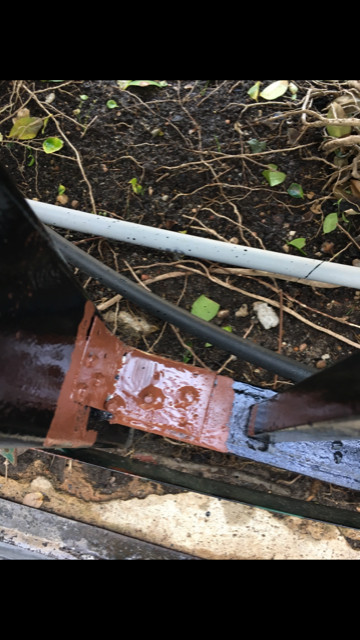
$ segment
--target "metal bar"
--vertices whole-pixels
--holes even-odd
[[[269,400],[258,404],[252,408],[248,428],[248,433],[252,438],[265,433],[271,434],[271,441],[300,440],[330,440],[335,438],[340,439],[360,439],[360,353],[357,352],[348,358],[317,374],[297,384],[289,390],[280,394]]]

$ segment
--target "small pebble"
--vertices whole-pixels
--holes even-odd
[[[235,313],[235,317],[237,318],[241,317],[245,317],[249,315],[248,307],[246,303],[242,305],[241,306]]]
[[[161,129],[159,128],[154,128],[151,132],[151,136],[154,137],[156,137],[164,135]]]
[[[217,313],[217,317],[221,319],[227,318],[229,316],[230,312],[230,310],[226,309],[222,309]]]
[[[352,261],[352,265],[356,267],[360,267],[360,259],[355,259]]]
[[[317,361],[315,366],[316,366],[317,369],[322,369],[326,367],[326,361],[322,359],[322,360]]]
[[[323,253],[327,253],[333,255],[334,251],[334,243],[329,241],[325,241],[321,246],[321,250]]]
[[[45,494],[50,492],[54,489],[52,484],[46,477],[42,476],[37,476],[37,477],[33,479],[30,485],[30,487],[34,493],[39,492],[42,494]],[[39,500],[42,496],[38,496]],[[27,495],[31,495],[33,494],[29,494]]]
[[[48,104],[52,103],[55,99],[55,93],[51,92],[52,93],[47,94],[45,98],[45,102]]]
[[[279,324],[279,318],[272,307],[270,307],[267,303],[261,302],[254,302],[253,306],[259,321],[265,329],[269,329],[275,327]]]
[[[44,495],[41,492],[37,491],[36,492],[32,492],[25,495],[21,504],[32,507],[37,508],[41,507],[42,504],[44,499]]]
[[[59,194],[56,199],[58,203],[64,205],[68,203],[69,197],[65,194]]]

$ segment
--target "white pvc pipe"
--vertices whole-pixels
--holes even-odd
[[[176,252],[189,257],[195,257],[239,267],[245,267],[293,277],[360,289],[360,268],[352,266],[345,265],[238,245],[210,239],[202,238],[128,222],[116,219],[31,200],[26,200],[41,221],[47,224],[91,235],[99,235],[111,239],[144,246],[158,250]]]

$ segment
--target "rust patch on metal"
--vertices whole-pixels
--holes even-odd
[[[115,378],[119,364],[126,349],[126,345],[109,331],[103,321],[95,314],[93,321],[86,343],[82,346],[81,353],[81,358],[78,363],[78,368],[76,378],[73,385],[73,398],[80,404],[106,411],[106,400],[113,389]]]
[[[83,318],[79,327],[69,369],[62,386],[54,416],[44,446],[80,447],[91,446],[96,442],[97,432],[87,430],[90,407],[107,412],[109,424],[119,424],[216,450],[226,452],[230,418],[234,399],[233,380],[224,376],[219,376],[214,372],[149,354],[129,347],[110,332],[96,312],[93,304],[87,301]]]
[[[84,315],[79,325],[74,349],[72,353],[71,362],[60,391],[57,404],[51,424],[44,443],[44,447],[77,447],[90,446],[94,444],[96,439],[96,432],[87,430],[87,425],[90,409],[89,407],[79,404],[74,397],[73,391],[76,386],[76,381],[82,357],[87,341],[87,335],[95,313],[95,306],[90,302],[86,302],[84,310]]]
[[[228,451],[227,441],[229,437],[229,426],[234,400],[233,380],[225,376],[216,376],[214,387],[210,395],[206,418],[204,422],[199,445],[219,451],[226,452]]]
[[[111,413],[110,423],[118,423],[196,445],[227,452],[226,441],[229,434],[228,427],[234,396],[231,379],[218,376],[213,372],[160,357],[152,356],[135,349],[127,349],[123,353],[116,373],[112,391],[105,404],[105,410]]]

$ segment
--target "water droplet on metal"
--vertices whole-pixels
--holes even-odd
[[[105,376],[101,373],[99,372],[95,374],[93,378],[93,382],[94,386],[100,386],[105,378]]]
[[[85,361],[85,366],[89,367],[94,365],[94,363],[98,360],[98,356],[97,355],[93,353],[89,353]]]
[[[83,402],[86,396],[87,391],[88,389],[88,385],[85,383],[81,383],[83,382],[76,384],[77,397],[79,401]]]

